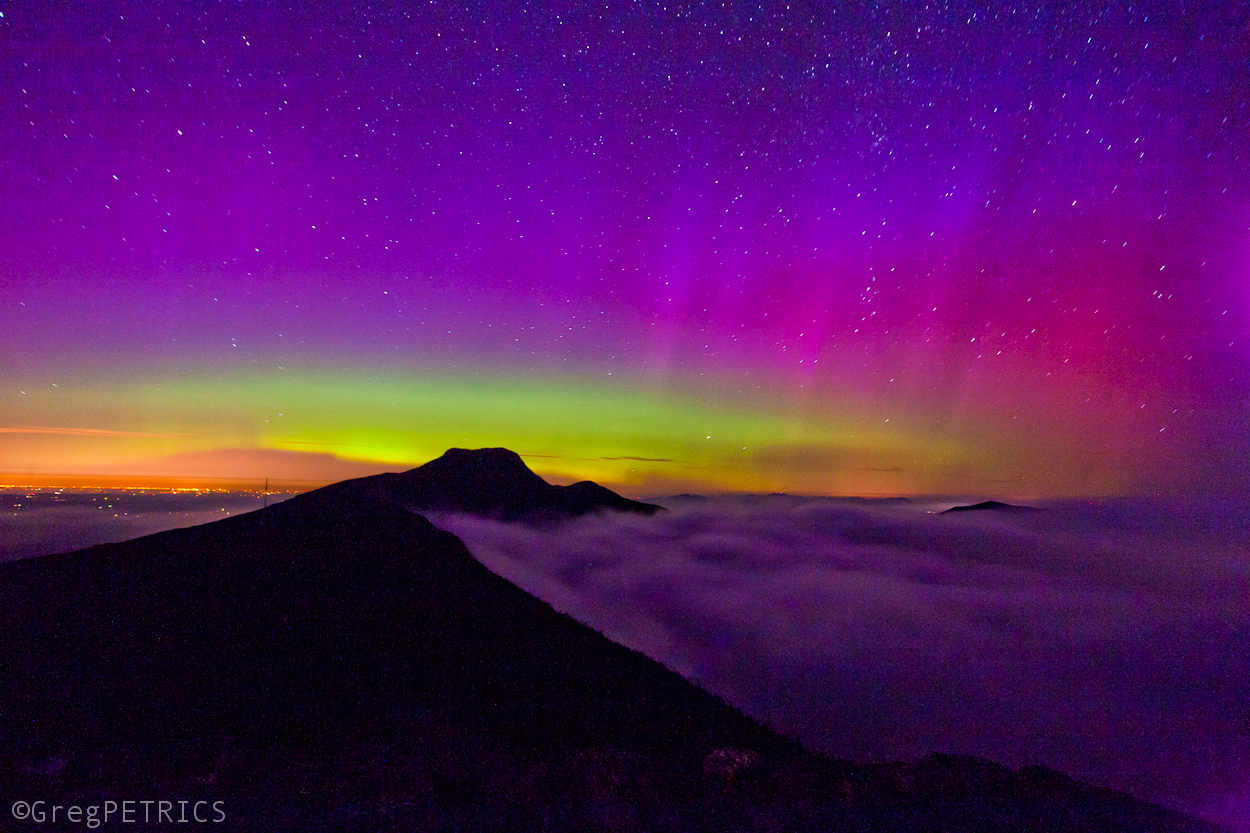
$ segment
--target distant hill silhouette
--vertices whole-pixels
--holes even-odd
[[[915,764],[861,766],[811,754],[643,655],[612,642],[487,570],[453,537],[411,509],[415,502],[521,518],[550,517],[614,503],[599,487],[553,492],[503,450],[452,453],[404,475],[349,481],[222,521],[71,553],[0,563],[0,796],[69,804],[161,798],[222,801],[230,830],[600,830],[875,829],[1180,831],[1215,829],[1186,817],[1039,769],[1015,772],[973,757],[933,756]]]
[[[942,512],[941,514],[981,511],[1010,514],[1027,514],[1042,511],[1034,507],[1010,504],[994,500],[990,500],[974,504],[954,506]]]

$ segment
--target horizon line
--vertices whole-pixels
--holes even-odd
[[[106,489],[154,491],[210,491],[252,493],[266,493],[265,482],[269,483],[268,493],[300,493],[359,478],[311,479],[230,476],[224,477],[141,475],[0,472],[0,490],[43,489]],[[691,495],[700,497],[777,496],[807,499],[823,498],[880,500],[901,499],[919,501],[959,501],[1002,500],[1040,502],[1093,499],[1099,500],[1135,497],[1118,494],[1049,496],[1035,495],[1026,496],[993,494],[980,492],[944,493],[867,492],[847,493],[820,493],[782,490],[756,491],[715,488],[692,491],[642,493],[626,484],[593,481],[633,499],[653,500]],[[568,485],[576,480],[568,477],[559,479],[554,485]]]

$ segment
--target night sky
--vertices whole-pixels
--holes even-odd
[[[334,479],[366,462],[388,470],[416,466],[452,446],[510,446],[552,480],[590,478],[638,493],[685,489],[867,494],[947,493],[1019,497],[1245,491],[1250,483],[1250,15],[1246,2],[681,4],[625,3],[66,3],[1,1],[0,51],[0,471],[13,478],[125,472]]]

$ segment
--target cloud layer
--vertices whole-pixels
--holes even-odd
[[[1250,529],[1239,506],[1120,503],[1054,505],[1032,515],[936,514],[941,505],[778,497],[667,501],[672,513],[654,518],[602,516],[543,531],[456,515],[432,518],[461,537],[488,567],[615,639],[648,653],[815,748],[854,759],[914,759],[932,750],[978,754],[1014,767],[1041,762],[1078,777],[1250,829]]]
[[[932,750],[978,754],[1012,766],[1040,763],[1250,831],[1250,536],[1250,511],[1238,504],[1071,503],[1027,515],[935,514],[950,505],[770,496],[661,501],[673,511],[653,518],[608,515],[542,530],[461,516],[431,516],[437,524],[458,534],[488,567],[618,641],[644,651],[812,747],[857,760],[914,759]],[[0,519],[0,560],[59,551],[200,523],[260,506],[254,495],[66,493],[6,494]]]

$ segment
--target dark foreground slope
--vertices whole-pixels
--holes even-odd
[[[0,565],[0,795],[6,815],[15,799],[105,808],[105,801],[220,801],[228,830],[807,830],[1200,830],[1196,823],[1122,796],[1086,787],[1044,770],[1012,772],[977,759],[934,755],[914,765],[867,767],[812,756],[637,652],[618,646],[487,571],[458,541],[371,484],[320,490],[252,514],[90,550]],[[0,828],[61,829],[4,817]]]
[[[114,545],[0,565],[0,679],[7,681],[0,709],[5,795],[20,785],[38,787],[37,769],[64,777],[87,791],[116,786],[118,796],[163,775],[164,748],[171,738],[192,757],[220,756],[227,745],[247,757],[268,749],[290,756],[376,723],[432,720],[442,726],[447,746],[472,748],[473,733],[535,765],[564,750],[610,745],[642,755],[697,763],[708,751],[726,744],[782,752],[787,744],[719,700],[638,653],[620,647],[494,575],[473,559],[457,539],[404,508],[385,502],[298,498],[256,513]],[[245,782],[264,773],[235,772]]]

